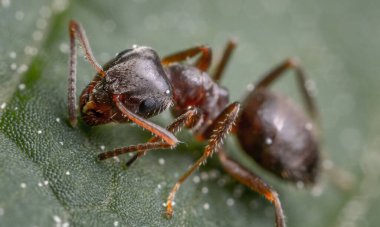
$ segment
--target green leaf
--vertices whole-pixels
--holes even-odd
[[[279,192],[289,226],[375,226],[380,220],[376,209],[379,205],[379,118],[378,97],[380,46],[378,40],[379,3],[368,1],[307,2],[303,1],[181,1],[151,1],[139,0],[87,1],[43,0],[27,1],[1,0],[0,5],[0,180],[0,226],[159,226],[274,226],[274,210],[272,205],[260,196],[237,183],[226,175],[214,158],[187,180],[177,194],[174,218],[168,220],[163,215],[163,205],[170,190],[180,175],[200,156],[205,144],[196,142],[186,130],[177,137],[185,142],[173,151],[163,150],[150,152],[127,170],[123,166],[128,157],[100,162],[95,159],[103,147],[107,150],[146,141],[150,134],[130,125],[106,125],[91,128],[80,122],[77,128],[70,128],[67,121],[66,92],[68,67],[68,20],[73,18],[81,22],[85,28],[95,55],[100,63],[104,63],[118,52],[135,44],[152,46],[162,56],[201,43],[210,44],[218,55],[227,39],[234,36],[239,37],[239,46],[222,82],[231,91],[231,100],[240,100],[246,85],[257,80],[263,73],[289,56],[298,56],[318,88],[317,101],[321,111],[323,139],[321,146],[327,161],[322,162],[325,167],[333,163],[334,167],[328,171],[323,171],[316,187],[300,189],[293,185],[281,181],[261,169],[243,153],[233,136],[227,140],[228,153],[268,181]],[[78,94],[92,78],[95,72],[83,57],[78,57]],[[299,95],[291,73],[273,88],[288,94],[298,101]],[[168,111],[153,120],[161,125],[167,125],[172,119]]]

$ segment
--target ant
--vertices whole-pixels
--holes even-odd
[[[77,124],[76,109],[76,38],[78,39],[87,59],[97,72],[94,78],[80,95],[79,106],[82,119],[87,124],[93,126],[112,122],[123,123],[132,122],[152,132],[155,136],[145,143],[116,149],[99,154],[98,158],[102,160],[131,152],[137,152],[127,163],[128,166],[148,151],[156,149],[171,149],[179,145],[179,140],[174,136],[182,127],[191,128],[194,135],[200,141],[208,141],[202,156],[181,176],[172,189],[167,199],[166,214],[169,219],[173,214],[173,200],[182,183],[208,159],[213,153],[217,153],[223,168],[238,181],[262,195],[275,205],[275,226],[282,227],[286,225],[282,207],[277,192],[273,189],[258,176],[228,156],[222,147],[224,137],[231,132],[235,133],[244,151],[264,168],[281,178],[293,182],[314,183],[318,170],[319,156],[317,138],[313,126],[317,116],[317,112],[310,87],[306,86],[308,81],[303,70],[295,60],[289,58],[260,79],[245,99],[242,105],[237,102],[229,103],[229,92],[218,84],[236,46],[236,41],[230,40],[227,44],[221,59],[212,75],[207,74],[212,58],[211,48],[203,44],[162,58],[150,47],[142,46],[135,46],[131,49],[124,50],[102,67],[95,60],[83,28],[78,22],[73,20],[69,22],[70,54],[68,84],[68,101],[69,121],[74,128]],[[306,107],[312,118],[307,117],[291,100],[270,91],[268,87],[289,69],[295,70],[301,92],[306,102]],[[171,106],[175,120],[165,129],[147,120],[147,119],[160,113]],[[186,59],[198,57],[191,65]]]

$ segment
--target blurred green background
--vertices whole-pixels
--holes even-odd
[[[273,207],[261,197],[236,183],[223,173],[216,160],[212,160],[185,183],[176,197],[175,216],[170,221],[162,217],[163,203],[171,187],[180,174],[200,155],[204,144],[196,144],[188,132],[182,132],[178,138],[186,143],[174,151],[156,151],[149,154],[127,171],[116,161],[97,162],[95,157],[102,150],[140,142],[149,137],[147,133],[129,125],[111,125],[89,128],[82,124],[74,130],[67,126],[66,87],[68,52],[67,22],[72,18],[81,22],[85,28],[95,56],[103,64],[118,52],[135,44],[152,46],[161,56],[198,44],[208,44],[213,47],[215,59],[219,56],[227,40],[232,37],[238,37],[238,47],[221,83],[230,90],[232,101],[244,98],[246,85],[257,80],[267,71],[288,57],[297,56],[317,88],[316,98],[321,114],[322,148],[326,161],[322,165],[331,169],[322,172],[317,186],[303,189],[281,181],[262,170],[242,153],[234,138],[228,138],[228,152],[261,176],[279,192],[289,226],[376,226],[380,221],[378,211],[380,207],[379,194],[380,157],[379,153],[380,111],[378,105],[380,60],[380,1],[370,0],[305,1],[277,0],[196,1],[98,0],[90,1],[38,0],[32,1],[0,0],[0,226],[248,226],[274,226]],[[300,100],[293,74],[289,73],[272,88]],[[94,70],[79,56],[78,71],[78,94],[94,75]],[[166,113],[154,120],[163,125],[170,121],[170,114]]]

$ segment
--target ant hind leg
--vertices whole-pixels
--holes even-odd
[[[273,203],[275,207],[276,227],[285,227],[285,219],[280,201],[277,192],[275,191],[259,177],[253,173],[242,166],[237,162],[226,155],[223,149],[219,149],[217,152],[220,161],[222,165],[226,172],[236,179],[236,180],[250,188],[252,190],[257,192],[265,197],[269,201]]]
[[[305,102],[307,110],[311,116],[314,120],[314,121],[318,122],[318,111],[315,102],[313,93],[313,89],[309,86],[310,80],[308,79],[304,70],[300,65],[297,59],[293,58],[288,58],[265,75],[261,79],[257,84],[256,82],[255,89],[251,92],[253,92],[257,89],[261,88],[265,88],[269,86],[279,78],[285,74],[285,72],[292,68],[296,73],[298,85]]]

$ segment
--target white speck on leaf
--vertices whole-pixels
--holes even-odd
[[[33,56],[37,54],[38,53],[38,49],[36,47],[30,46],[26,46],[24,49],[24,53],[27,55]]]
[[[20,21],[23,20],[25,15],[23,11],[16,11],[15,16],[16,20]]]
[[[13,59],[15,59],[17,56],[16,52],[13,51],[9,53],[9,57]]]
[[[196,184],[200,183],[200,177],[198,176],[194,176],[193,178],[193,182]]]
[[[1,5],[5,8],[8,8],[10,6],[11,2],[10,0],[2,0],[0,1]]]
[[[59,49],[62,53],[67,54],[69,51],[69,45],[66,43],[62,43],[59,45]]]
[[[302,189],[304,188],[304,183],[302,181],[298,181],[296,184],[297,188]]]
[[[26,72],[28,70],[28,66],[24,64],[22,64],[22,65],[18,67],[17,72],[20,74]]]
[[[11,70],[16,70],[17,68],[17,64],[16,63],[12,63],[10,66]]]
[[[45,29],[47,25],[47,21],[45,19],[41,18],[37,20],[36,25],[37,28],[43,30],[41,29]]]
[[[233,198],[228,198],[226,202],[228,206],[233,206],[235,202]]]
[[[323,189],[322,186],[318,185],[316,185],[312,188],[311,192],[312,196],[317,197],[318,197],[323,193]]]
[[[41,7],[39,12],[42,17],[47,18],[51,16],[51,9],[47,6],[43,6]]]
[[[333,168],[333,162],[331,160],[325,159],[327,160],[323,160],[322,165],[324,169],[328,170]]]
[[[53,11],[56,12],[61,12],[67,8],[68,6],[68,0],[54,0],[51,6]]]
[[[254,84],[251,83],[246,86],[246,90],[249,92],[253,91],[255,87]]]
[[[54,214],[53,219],[57,224],[60,223],[62,222],[60,221],[62,221],[60,217],[56,215],[55,216]]]
[[[22,83],[23,84],[19,84],[18,87],[19,90],[24,90],[26,86],[26,85]]]
[[[42,40],[43,36],[43,33],[42,32],[37,30],[38,31],[34,31],[32,34],[32,37],[34,41],[38,41]]]

